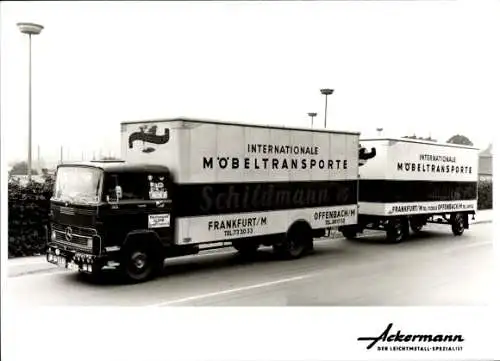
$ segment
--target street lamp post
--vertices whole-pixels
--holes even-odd
[[[334,90],[332,89],[324,88],[326,89],[320,89],[321,94],[325,95],[325,112],[324,127],[326,130],[327,124],[327,100],[328,96],[332,94]]]
[[[32,97],[31,74],[31,39],[33,35],[39,35],[44,27],[41,25],[33,23],[18,23],[17,25],[22,34],[27,34],[29,38],[29,86],[29,101],[28,99],[29,107],[29,112],[28,119],[29,117],[28,126],[28,180],[31,181],[32,175],[32,108]]]
[[[308,112],[308,116],[312,117],[311,118],[311,129],[313,126],[314,117],[318,116],[317,115],[317,113],[311,112],[309,114]]]

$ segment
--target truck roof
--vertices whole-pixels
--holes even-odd
[[[163,166],[151,164],[138,164],[126,162],[122,160],[103,160],[99,161],[75,162],[63,163],[57,167],[66,166],[75,166],[90,167],[99,168],[106,172],[119,173],[135,173],[139,172],[144,173],[161,173],[170,172],[169,168]]]
[[[462,148],[474,150],[478,150],[480,149],[472,146],[470,146],[450,143],[446,143],[427,141],[418,139],[406,138],[389,138],[385,137],[383,138],[363,138],[359,140],[362,141],[390,141],[399,142],[416,143],[436,146],[445,147],[458,148]]]
[[[122,125],[131,124],[158,123],[165,122],[169,122],[180,121],[192,123],[221,124],[220,125],[238,126],[258,128],[276,129],[285,130],[309,131],[311,132],[328,133],[343,134],[358,135],[362,134],[359,132],[355,132],[335,130],[321,129],[316,129],[304,127],[305,128],[296,127],[292,127],[273,125],[256,124],[236,122],[230,122],[215,120],[203,119],[197,118],[179,117],[174,118],[162,119],[139,120],[125,121],[121,122]]]

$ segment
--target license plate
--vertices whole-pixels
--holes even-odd
[[[77,271],[79,270],[79,266],[76,264],[72,262],[70,263],[68,263],[67,267],[68,269],[73,271]]]

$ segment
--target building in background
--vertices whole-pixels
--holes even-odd
[[[492,152],[492,145],[491,143],[488,147],[479,154],[479,180],[490,181],[492,181],[492,175],[493,177],[492,168],[493,155]]]

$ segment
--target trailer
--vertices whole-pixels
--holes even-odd
[[[342,227],[341,231],[346,238],[351,239],[355,238],[365,229],[386,230],[387,239],[392,242],[400,242],[409,236],[410,229],[417,234],[428,223],[450,224],[453,234],[458,236],[463,234],[464,230],[469,228],[469,218],[477,212],[478,184],[478,149],[460,145],[435,143],[404,138],[398,139],[362,139],[359,146],[365,149],[361,161],[359,187],[359,210],[358,225]]]
[[[105,266],[117,269],[131,281],[140,282],[157,275],[165,258],[196,254],[203,250],[232,246],[243,255],[251,255],[261,246],[271,246],[280,257],[292,259],[306,255],[313,247],[313,240],[338,227],[357,224],[358,172],[359,133],[253,125],[181,118],[162,120],[121,123],[122,161],[63,164],[57,168],[55,192],[51,201],[52,215],[47,257],[49,262],[86,273],[98,274]]]

